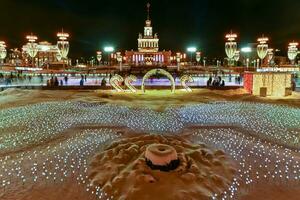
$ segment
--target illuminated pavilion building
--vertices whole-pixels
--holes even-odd
[[[42,67],[46,68],[46,66],[53,63],[58,62],[57,57],[56,57],[59,52],[57,45],[53,45],[50,43],[46,41],[42,41],[44,42],[40,42],[37,47],[38,48],[38,52],[36,57],[35,58],[35,65],[38,67]],[[26,45],[24,45],[22,49],[23,51],[23,56],[26,58],[28,58],[27,53],[26,54],[28,46]]]
[[[170,64],[171,52],[172,51],[159,51],[159,39],[157,34],[153,34],[153,30],[152,23],[150,19],[150,5],[148,2],[147,6],[148,10],[148,15],[147,19],[145,23],[144,32],[144,34],[139,33],[138,42],[138,51],[127,51],[125,52],[126,62],[131,65],[136,66],[166,66]]]

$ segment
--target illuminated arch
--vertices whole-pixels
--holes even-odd
[[[142,83],[142,90],[145,94],[145,81],[151,77],[152,76],[158,74],[164,75],[165,76],[170,80],[171,84],[171,90],[173,94],[175,91],[175,81],[171,74],[165,70],[161,69],[154,69],[149,71],[148,71],[143,78]]]

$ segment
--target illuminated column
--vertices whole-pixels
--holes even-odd
[[[62,31],[62,32],[57,33],[57,36],[59,40],[58,39],[57,46],[59,50],[59,52],[61,55],[63,63],[63,69],[65,69],[65,61],[63,61],[69,59],[67,58],[69,51],[69,42],[67,40],[69,36],[69,34]]]
[[[291,62],[292,66],[293,65],[295,64],[295,60],[299,52],[298,51],[298,43],[296,42],[291,42],[290,44],[289,42],[288,53],[288,57]]]
[[[30,35],[29,35],[26,37],[28,41],[27,48],[27,54],[31,57],[32,61],[32,67],[34,67],[34,60],[36,59],[34,59],[36,56],[38,52],[38,47],[37,43],[34,42],[38,39],[37,36],[36,36],[32,34]]]
[[[4,62],[5,57],[6,59],[7,54],[6,45],[4,41],[0,41],[0,54],[1,64],[5,63]]]
[[[266,37],[262,36],[260,39],[259,37],[257,41],[259,42],[259,43],[257,47],[257,52],[259,59],[260,57],[261,62],[263,62],[263,61],[267,55],[268,53],[268,46],[267,42],[270,40]],[[260,62],[258,59],[258,62],[257,66],[259,67],[260,64],[259,63]]]
[[[226,35],[225,38],[226,36],[227,42],[225,44],[225,51],[228,58],[228,62],[231,67],[233,64],[232,62],[234,57],[237,50],[237,42],[235,41],[237,37],[237,34],[235,34],[231,32],[231,33]]]

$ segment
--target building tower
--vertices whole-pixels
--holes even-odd
[[[158,52],[159,48],[159,40],[157,34],[154,34],[154,37],[153,34],[153,30],[150,18],[150,3],[148,3],[147,6],[147,20],[145,21],[144,34],[144,35],[140,33],[139,35],[138,42],[138,51],[141,52],[145,53],[149,52],[153,53],[154,52]]]
[[[133,50],[125,52],[126,63],[132,66],[151,66],[155,67],[160,66],[166,66],[170,64],[171,60],[171,51],[159,51],[159,39],[157,34],[153,34],[152,21],[151,23],[150,14],[150,5],[148,2],[147,7],[147,18],[145,22],[144,33],[140,33],[138,39],[138,50],[136,51]]]

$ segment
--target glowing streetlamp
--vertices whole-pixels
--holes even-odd
[[[100,51],[95,52],[97,53],[97,56],[96,57],[99,63],[99,65],[100,65],[102,58],[102,52]]]
[[[270,65],[272,60],[273,60],[274,56],[274,49],[268,49],[267,58],[269,66]]]
[[[249,55],[252,51],[252,48],[250,47],[243,47],[242,49],[241,47],[241,52],[246,54],[246,66],[248,69],[250,61],[249,56]]]
[[[240,51],[236,51],[233,59],[234,59],[234,60],[238,65],[238,61],[240,60]]]
[[[0,41],[0,57],[1,63],[4,63],[4,59],[6,58],[7,54],[6,45],[4,41]]]
[[[121,52],[117,52],[116,54],[116,58],[118,62],[120,67],[120,71],[122,71],[122,65],[123,55],[122,57]]]
[[[197,48],[195,47],[188,47],[187,50],[191,55],[191,65],[193,62],[193,55],[197,50]]]
[[[299,52],[298,51],[298,43],[296,42],[291,42],[290,44],[289,42],[288,53],[288,57],[291,62],[291,64],[294,64],[295,62],[295,60]]]
[[[197,63],[200,63],[201,57],[201,52],[196,52],[196,59]]]
[[[69,34],[62,31],[62,32],[57,33],[57,36],[59,40],[58,39],[57,45],[59,52],[60,56],[61,54],[61,59],[63,62],[63,69],[65,69],[65,64],[64,60],[67,60],[67,58],[69,51],[69,42],[67,40],[69,36]]]
[[[34,68],[34,59],[36,56],[38,52],[38,44],[34,42],[38,39],[37,36],[36,36],[32,34],[30,35],[29,35],[25,38],[28,40],[27,49],[27,53],[32,59],[32,65]]]
[[[264,60],[268,53],[268,46],[267,42],[269,41],[269,38],[263,36],[257,39],[259,40],[256,40],[260,43],[257,45],[257,52],[258,56],[262,62]],[[260,63],[258,59],[257,67],[259,67]]]
[[[233,65],[232,61],[234,60],[234,57],[237,50],[237,42],[235,41],[237,37],[237,34],[231,32],[231,33],[228,34],[224,37],[228,40],[227,41],[225,44],[225,51],[228,58],[229,64],[231,66]]]
[[[109,65],[110,58],[110,54],[114,52],[114,47],[110,46],[106,46],[108,47],[104,47],[104,53],[105,51],[108,55],[108,61],[107,61]]]
[[[177,54],[176,52],[176,56],[175,59],[176,57],[177,66],[177,70],[180,71],[180,64],[182,56],[182,54],[178,52]]]

